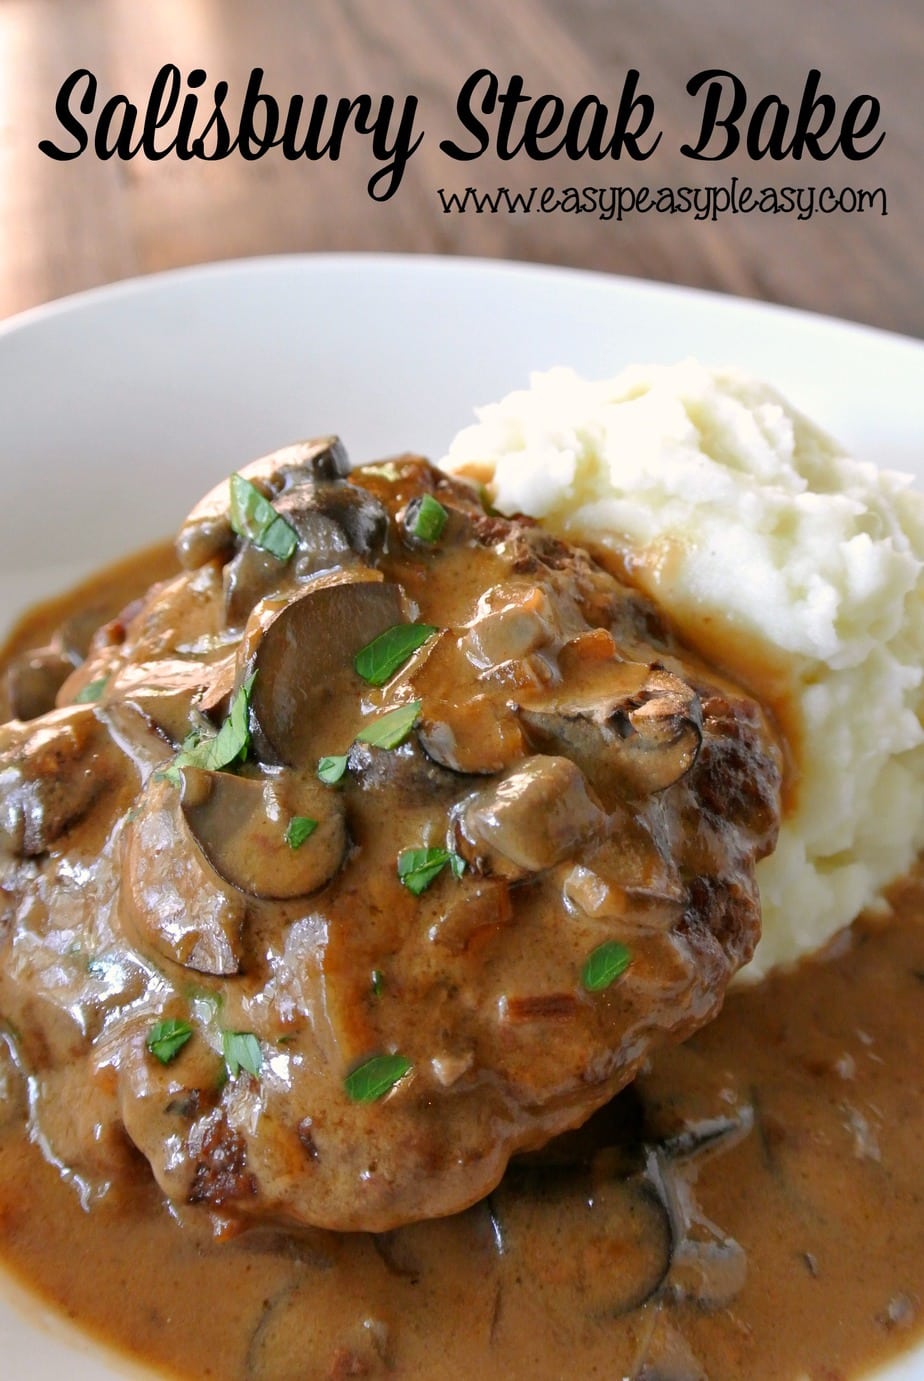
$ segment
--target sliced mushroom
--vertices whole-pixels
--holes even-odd
[[[567,758],[533,755],[462,803],[456,815],[460,852],[479,869],[514,879],[551,867],[605,828],[605,815],[588,791],[587,783],[579,768]]]
[[[514,659],[522,659],[548,643],[560,632],[558,613],[553,607],[548,593],[534,584],[526,582],[509,582],[490,588],[479,599],[475,618],[468,625],[463,642],[463,649],[472,663],[482,669],[488,669]]]
[[[308,895],[321,887],[335,874],[343,858],[347,841],[342,798],[313,779],[286,772],[267,778],[251,778],[187,767],[183,769],[182,810],[193,836],[217,873],[242,891],[261,898],[282,899]],[[302,843],[293,846],[287,833],[293,818],[312,819],[316,825]]]
[[[15,857],[35,857],[43,854],[88,812],[107,783],[100,769],[99,755],[103,748],[100,726],[89,707],[79,706],[51,712],[26,732],[14,725],[4,729],[5,750],[0,758],[0,847]]]
[[[746,1255],[737,1241],[725,1235],[700,1211],[693,1198],[679,1162],[656,1148],[649,1152],[646,1170],[646,1178],[665,1207],[670,1222],[673,1247],[670,1271],[664,1282],[665,1295],[676,1301],[690,1300],[707,1310],[727,1307],[743,1289],[747,1272]]]
[[[358,728],[360,680],[352,666],[356,653],[380,634],[404,619],[400,589],[386,582],[373,570],[317,578],[299,598],[263,611],[258,605],[244,640],[244,655],[256,676],[251,697],[254,739],[262,760],[306,767],[314,765],[319,755],[346,747]],[[344,731],[343,713],[352,714],[357,722]]]
[[[165,734],[171,743],[180,744],[194,726],[195,712],[202,707],[202,697],[230,662],[230,672],[233,679],[233,661],[212,663],[164,657],[150,661],[126,663],[109,681],[106,688],[108,702],[117,701],[134,708]]]
[[[539,1248],[555,1242],[558,1269],[547,1277],[537,1274],[527,1286],[548,1318],[575,1327],[574,1300],[580,1299],[585,1316],[597,1321],[630,1313],[639,1308],[661,1288],[671,1268],[672,1239],[670,1219],[660,1199],[640,1175],[600,1180],[593,1176],[542,1166],[512,1168],[502,1186],[490,1198],[505,1248],[499,1264],[529,1261]]]
[[[702,739],[702,713],[697,694],[679,678],[659,668],[634,662],[590,662],[577,682],[569,680],[555,690],[521,699],[519,716],[532,743],[539,749],[564,751],[578,763],[605,800],[611,799],[612,788],[640,796],[662,791],[683,777],[695,763]]]
[[[349,474],[350,465],[346,452],[338,438],[330,436],[294,444],[261,458],[242,468],[239,473],[273,499],[291,485],[312,480],[332,480]],[[234,549],[235,538],[230,524],[228,480],[224,480],[207,494],[189,514],[178,534],[176,545],[177,555],[184,569],[191,570],[215,559],[226,559]]]
[[[242,935],[246,909],[245,896],[219,876],[196,843],[186,821],[177,785],[155,773],[146,785],[133,819],[126,825],[119,907],[120,920],[129,932],[140,936],[161,956],[202,973],[225,975],[238,973],[242,959]]]
[[[6,707],[10,717],[25,721],[37,718],[55,708],[58,690],[74,669],[74,664],[57,647],[49,646],[26,653],[11,661],[6,672]]]
[[[322,518],[344,539],[349,552],[367,560],[381,551],[388,528],[388,518],[385,508],[377,498],[366,491],[338,480],[321,482],[310,487],[303,486],[282,498],[277,506],[299,532],[302,540],[296,562],[299,576],[332,563],[322,545],[312,553],[310,521],[316,517]],[[306,499],[310,495],[310,509],[306,507]],[[309,568],[308,559],[314,562]]]
[[[297,550],[289,563],[282,563],[274,556],[245,541],[224,570],[226,615],[230,626],[241,627],[258,600],[278,589],[282,583],[305,581],[321,571],[355,566],[363,559],[368,560],[382,548],[387,530],[387,516],[383,507],[373,496],[337,480],[300,483],[274,501],[274,508],[290,525],[298,537]]]
[[[516,714],[494,690],[482,686],[461,641],[450,632],[434,640],[425,661],[415,669],[411,678],[414,691],[423,701],[423,713],[418,737],[426,752],[436,763],[454,772],[486,775],[502,771],[524,756],[527,750],[523,731]]]
[[[225,598],[225,613],[229,628],[237,629],[243,626],[257,602],[279,589],[285,578],[284,567],[277,557],[250,544],[245,544],[237,554],[224,566],[223,575]]]
[[[526,749],[523,733],[516,718],[486,694],[471,694],[454,703],[444,702],[431,709],[429,702],[419,732],[419,740],[429,757],[438,764],[457,773],[485,775],[499,772],[523,757]]]
[[[328,1307],[319,1311],[316,1304],[317,1291],[310,1274],[307,1279],[285,1287],[267,1300],[247,1349],[243,1375],[246,1381],[272,1381],[312,1375],[330,1378],[363,1377],[372,1380],[394,1374],[393,1348],[388,1322],[374,1315],[364,1315],[352,1292],[345,1290],[327,1295]],[[306,1357],[318,1360],[310,1368],[304,1364]],[[293,1359],[292,1338],[300,1340]]]
[[[115,699],[104,704],[96,712],[96,716],[105,728],[109,739],[133,765],[141,781],[145,781],[155,771],[165,766],[172,756],[171,746],[140,707],[128,701]]]
[[[366,799],[354,802],[353,808],[368,817],[368,828],[375,828],[377,810],[380,819],[393,811],[405,812],[422,810],[434,816],[448,810],[459,791],[459,780],[429,758],[415,742],[412,734],[398,749],[389,750],[372,747],[362,742],[354,743],[349,752],[348,763],[350,777]]]
[[[215,560],[224,563],[225,605],[229,627],[241,627],[256,603],[284,585],[306,580],[316,573],[370,559],[383,548],[389,522],[383,505],[371,494],[343,482],[350,468],[347,454],[337,438],[328,437],[287,447],[243,468],[239,473],[259,490],[297,535],[297,548],[290,561],[282,561],[233,533],[230,516],[230,489],[227,481],[213,489],[189,515],[177,539],[177,553],[183,566],[190,570]]]

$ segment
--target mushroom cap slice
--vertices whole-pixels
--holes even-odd
[[[660,668],[639,663],[614,661],[591,664],[577,683],[570,679],[563,687],[520,702],[518,715],[532,744],[546,751],[562,750],[577,762],[606,801],[612,786],[636,796],[644,796],[664,790],[686,775],[697,759],[702,739],[702,710],[696,693],[682,679]]]
[[[155,774],[147,781],[135,815],[126,825],[119,913],[122,925],[165,958],[196,971],[214,975],[238,974],[242,959],[242,935],[247,899],[218,875],[193,838],[182,811],[180,790],[172,782]]]
[[[32,720],[55,709],[57,692],[74,670],[74,664],[57,647],[49,646],[23,653],[12,660],[6,668],[5,707],[9,712],[7,717],[24,721]]]
[[[399,586],[384,582],[377,571],[360,570],[312,580],[304,594],[278,608],[274,603],[256,607],[244,639],[244,650],[253,649],[247,665],[256,675],[250,701],[255,746],[263,760],[298,767],[313,767],[319,756],[347,745],[360,725],[360,694],[365,686],[353,668],[355,654],[384,631],[405,620]],[[347,725],[344,714],[353,716]]]
[[[327,436],[293,444],[252,462],[237,472],[268,496],[275,498],[291,484],[307,480],[333,480],[349,474],[350,465],[345,449],[337,437]],[[202,498],[189,514],[180,529],[176,542],[177,556],[184,570],[192,570],[211,560],[228,556],[233,549],[235,538],[229,518],[229,484],[226,478]]]
[[[61,843],[69,830],[89,813],[107,784],[108,771],[105,758],[105,736],[90,705],[60,708],[24,725],[14,721],[0,729],[0,857],[37,858]]]
[[[286,899],[308,895],[323,886],[338,870],[346,850],[347,840],[342,797],[317,781],[288,772],[258,779],[186,766],[182,771],[183,785],[181,800],[184,818],[198,846],[221,877],[249,895],[271,899]],[[290,844],[288,830],[294,817],[315,821],[310,834],[299,845]]]
[[[256,602],[290,581],[301,583],[321,572],[359,566],[362,559],[370,560],[384,545],[388,525],[386,511],[375,497],[337,480],[302,480],[273,500],[273,507],[297,536],[297,550],[287,564],[246,540],[224,569],[225,603],[229,625],[242,627]]]

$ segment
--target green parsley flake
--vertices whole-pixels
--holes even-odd
[[[340,781],[346,771],[347,761],[347,754],[324,756],[318,761],[317,775],[322,784],[333,785]]]
[[[356,741],[366,743],[372,746],[390,750],[400,746],[416,723],[419,716],[422,702],[417,700],[401,706],[379,717],[366,726],[356,737]]]
[[[398,1081],[412,1069],[412,1062],[400,1054],[394,1053],[374,1056],[352,1071],[344,1081],[345,1092],[353,1102],[370,1102],[378,1100],[390,1091]]]
[[[357,673],[372,686],[383,686],[397,670],[403,666],[414,653],[438,631],[437,627],[423,624],[398,624],[385,631],[359,651],[354,659],[354,667]]]
[[[597,992],[606,989],[628,968],[631,962],[631,953],[625,945],[616,941],[607,941],[592,951],[582,969],[582,983],[586,991]]]
[[[108,677],[101,677],[91,681],[82,687],[73,700],[75,704],[96,703],[102,696],[108,681]]]
[[[187,1021],[173,1018],[163,1020],[151,1028],[146,1038],[146,1046],[149,1052],[164,1065],[170,1064],[193,1035],[193,1028]]]
[[[293,851],[299,848],[317,828],[318,822],[310,817],[302,816],[294,816],[290,819],[285,836],[286,842]]]
[[[389,750],[398,747],[405,739],[418,720],[422,702],[417,700],[388,712],[371,721],[356,737],[355,742]],[[347,768],[348,754],[323,756],[318,762],[317,776],[324,784],[333,785],[340,781]]]
[[[282,562],[287,562],[297,549],[298,535],[294,528],[283,518],[253,484],[236,472],[230,479],[230,518],[232,529],[259,549],[267,552]]]
[[[456,879],[460,879],[465,868],[465,861],[459,855],[439,847],[409,849],[402,851],[397,860],[397,871],[399,879],[416,897],[428,888],[445,866],[449,864]]]
[[[424,495],[418,505],[409,525],[410,532],[419,539],[429,543],[437,542],[444,530],[448,519],[448,512],[439,502],[430,495]]]
[[[235,1078],[242,1068],[254,1077],[258,1077],[262,1066],[262,1053],[259,1041],[253,1033],[224,1030],[222,1034],[222,1052],[229,1076]]]
[[[231,703],[228,715],[216,735],[185,741],[172,766],[162,774],[172,781],[171,773],[185,766],[190,766],[210,770],[220,770],[239,760],[245,760],[250,745],[249,708],[250,696],[256,673],[253,673],[236,693]]]
[[[376,968],[371,975],[371,989],[374,997],[380,997],[384,989],[385,981],[383,973]]]

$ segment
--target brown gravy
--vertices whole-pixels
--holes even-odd
[[[924,1213],[921,1168],[924,1104],[917,1039],[924,996],[924,872],[894,890],[889,924],[862,919],[824,956],[750,990],[733,991],[720,1018],[683,1046],[663,1054],[640,1080],[580,1132],[513,1170],[492,1198],[463,1215],[383,1235],[239,1233],[198,1216],[181,1224],[167,1211],[140,1156],[136,1173],[85,1214],[75,1194],[11,1120],[0,1129],[0,1249],[8,1267],[66,1314],[118,1346],[177,1377],[259,1381],[394,1374],[403,1377],[494,1377],[771,1378],[806,1375],[818,1381],[856,1375],[920,1338],[924,1283]],[[112,615],[132,592],[132,577],[100,613]],[[60,601],[30,640],[68,613]],[[137,569],[137,589],[149,583],[150,568]]]

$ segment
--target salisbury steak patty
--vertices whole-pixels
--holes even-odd
[[[579,1123],[630,1079],[655,1045],[685,1037],[716,1013],[732,973],[751,956],[760,928],[753,864],[773,846],[778,820],[779,754],[757,705],[678,650],[656,609],[588,558],[526,522],[485,514],[474,492],[413,457],[348,472],[340,444],[327,440],[279,451],[213,492],[192,512],[177,540],[182,572],[97,634],[85,663],[57,689],[57,708],[2,730],[0,804],[3,880],[1,1012],[22,1032],[21,1061],[33,1078],[35,1132],[89,1195],[106,1184],[133,1143],[173,1201],[206,1204],[226,1215],[373,1231],[462,1209],[495,1186],[510,1156]]]

